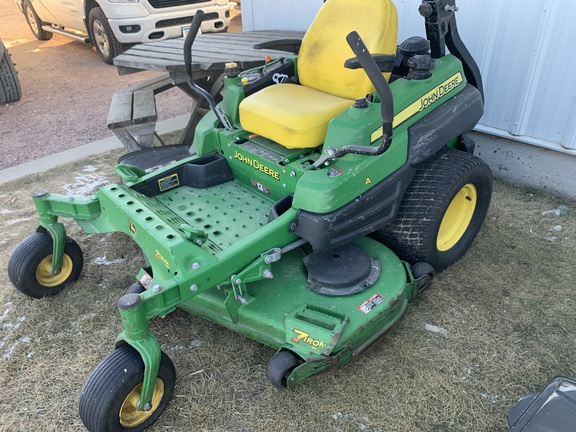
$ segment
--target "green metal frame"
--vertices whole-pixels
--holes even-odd
[[[128,343],[139,352],[145,364],[144,380],[138,409],[144,410],[151,400],[160,362],[160,349],[157,338],[149,332],[149,320],[166,315],[180,307],[249,336],[278,350],[290,349],[305,361],[293,370],[287,380],[290,387],[312,375],[342,366],[391,328],[403,314],[407,304],[429,280],[427,276],[414,281],[408,265],[398,260],[392,252],[370,239],[359,239],[357,244],[388,263],[382,279],[386,281],[368,289],[362,299],[375,311],[363,318],[357,298],[333,300],[347,313],[309,296],[318,294],[303,294],[302,308],[282,309],[291,299],[280,295],[275,299],[272,285],[288,284],[287,293],[306,286],[304,272],[298,277],[291,276],[282,266],[302,266],[296,247],[301,245],[299,237],[288,229],[302,210],[318,213],[330,212],[353,200],[406,163],[409,126],[449,99],[436,96],[434,103],[420,109],[414,105],[455,76],[459,76],[459,84],[450,89],[451,95],[458,94],[465,86],[461,62],[451,55],[439,58],[432,78],[420,81],[397,80],[391,84],[398,119],[391,148],[383,155],[372,157],[350,154],[317,170],[302,165],[302,158],[317,159],[321,153],[314,149],[286,150],[263,138],[255,138],[246,146],[247,134],[239,125],[238,107],[244,96],[237,78],[226,78],[223,108],[237,129],[233,131],[218,129],[216,116],[209,112],[198,124],[195,139],[196,155],[149,174],[126,166],[118,167],[117,172],[129,183],[106,185],[91,198],[72,198],[43,192],[33,195],[40,219],[40,226],[49,231],[54,240],[52,272],[56,273],[61,269],[66,233],[60,217],[72,218],[88,233],[124,232],[136,242],[150,262],[150,269],[141,270],[138,276],[147,288],[142,294],[127,294],[118,301],[124,329],[116,339],[117,346]],[[194,202],[200,202],[215,190],[196,191],[181,183],[177,173],[179,167],[212,153],[225,157],[235,180],[222,193],[239,194],[247,202],[256,197],[251,207],[266,215],[273,204],[290,193],[294,194],[292,207],[270,222],[243,229],[250,222],[238,222],[229,214],[227,222],[237,237],[218,243],[216,231],[206,228],[203,218],[189,216]],[[379,102],[372,102],[363,110],[351,108],[331,121],[324,146],[372,145],[377,141],[381,123]],[[159,195],[148,196],[136,190],[145,182],[164,182],[175,182]],[[279,164],[250,150],[251,146],[264,147],[279,157]],[[265,326],[258,316],[269,317],[271,307],[279,318],[272,324]],[[332,178],[325,173],[335,166],[342,174]],[[205,214],[211,220],[225,219],[223,215]],[[373,297],[383,304],[370,304]],[[354,314],[354,326],[349,315]]]

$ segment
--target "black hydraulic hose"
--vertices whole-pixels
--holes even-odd
[[[334,157],[340,157],[346,154],[351,153],[365,155],[379,155],[386,151],[390,146],[392,140],[394,113],[394,105],[392,92],[387,82],[374,59],[357,32],[353,31],[347,35],[346,39],[350,47],[353,51],[360,64],[368,76],[375,88],[380,98],[381,104],[381,116],[383,128],[382,142],[376,147],[372,147],[353,145],[346,146],[337,150]]]
[[[313,167],[317,169],[330,159],[339,158],[350,153],[371,156],[376,156],[385,152],[391,146],[393,131],[394,109],[393,96],[391,90],[379,67],[357,32],[353,31],[347,35],[346,39],[350,47],[355,54],[358,61],[368,76],[375,88],[380,98],[381,104],[381,114],[383,134],[381,143],[377,147],[373,147],[357,145],[350,145],[337,149],[333,147],[329,147],[321,157],[314,163]]]
[[[185,73],[188,85],[192,91],[205,99],[220,121],[227,130],[234,130],[230,122],[209,92],[199,86],[194,82],[192,70],[192,58],[191,49],[202,22],[204,20],[205,14],[202,10],[197,10],[194,16],[188,33],[184,43],[184,53]]]

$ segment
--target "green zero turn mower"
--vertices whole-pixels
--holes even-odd
[[[417,293],[430,284],[433,274],[458,260],[474,240],[485,217],[492,192],[492,174],[486,164],[473,155],[474,143],[466,136],[483,114],[483,93],[479,70],[457,33],[454,0],[424,0],[418,10],[425,19],[427,38],[412,37],[397,46],[397,14],[392,0],[330,0],[325,2],[303,40],[276,40],[256,48],[285,50],[287,56],[243,73],[231,62],[225,73],[224,95],[221,104],[193,82],[190,51],[203,14],[198,11],[184,45],[189,84],[212,108],[198,124],[193,144],[196,154],[149,173],[133,165],[115,167],[123,182],[102,187],[94,196],[70,198],[41,191],[33,196],[40,220],[38,231],[21,242],[11,256],[8,271],[15,288],[32,297],[52,296],[80,276],[83,252],[67,235],[59,217],[73,218],[87,233],[124,232],[141,247],[150,265],[138,271],[137,282],[118,302],[124,328],[116,339],[116,349],[97,366],[84,386],[80,400],[80,417],[90,431],[140,431],[151,425],[167,406],[175,385],[175,367],[149,331],[149,322],[179,307],[252,338],[277,350],[267,366],[267,377],[276,387],[292,387],[306,378],[344,366],[393,327]]]

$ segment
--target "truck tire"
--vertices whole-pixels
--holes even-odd
[[[39,40],[49,40],[53,38],[53,33],[45,31],[42,27],[45,23],[40,20],[33,7],[29,0],[24,0],[23,5],[23,9],[24,15],[29,26],[34,36]]]
[[[18,76],[11,58],[11,57],[0,38],[0,94],[0,105],[19,100],[21,97],[21,88]]]
[[[113,64],[113,58],[121,54],[123,50],[121,45],[116,38],[110,26],[107,18],[101,8],[97,7],[92,9],[89,14],[89,32],[92,43],[103,61],[108,64]]]

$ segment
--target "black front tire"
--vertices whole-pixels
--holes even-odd
[[[53,38],[53,33],[45,31],[42,27],[45,23],[39,18],[29,0],[24,0],[23,5],[23,12],[27,22],[34,36],[39,40],[49,40]]]
[[[479,158],[463,151],[446,148],[431,158],[418,169],[403,198],[396,219],[388,226],[372,235],[390,248],[402,259],[412,264],[419,262],[429,263],[437,272],[441,271],[461,258],[472,243],[479,231],[485,218],[490,203],[492,192],[492,174],[490,168]]]
[[[80,246],[70,238],[66,238],[64,253],[61,270],[56,276],[50,273],[53,251],[53,239],[47,231],[39,231],[21,241],[13,251],[8,264],[8,275],[14,286],[22,293],[33,298],[39,298],[56,295],[66,286],[78,279],[83,266],[83,255]]]
[[[152,407],[150,411],[136,411],[135,406],[139,398],[144,372],[144,364],[139,353],[131,345],[123,345],[105,358],[94,370],[86,382],[81,393],[79,405],[79,415],[86,428],[91,432],[137,432],[142,431],[152,425],[167,407],[175,386],[176,375],[174,365],[168,356],[162,351],[160,365],[152,402]]]
[[[103,61],[108,64],[113,64],[113,59],[124,51],[123,50],[122,46],[116,38],[110,26],[107,18],[101,8],[97,7],[91,9],[89,15],[89,30],[92,43]]]
[[[1,39],[0,40],[0,44],[3,44],[0,48],[0,53],[3,53],[0,57],[0,104],[4,104],[16,101],[21,98],[21,88],[17,72],[12,61],[10,54],[5,47]]]

